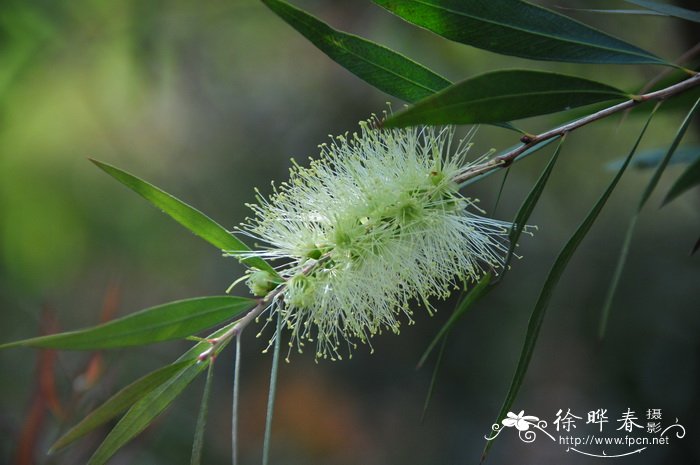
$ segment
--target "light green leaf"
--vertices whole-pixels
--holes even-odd
[[[140,378],[122,389],[93,411],[77,424],[59,438],[49,449],[49,454],[56,452],[84,436],[98,427],[114,418],[126,410],[137,401],[172,377],[187,366],[192,365],[196,361],[190,360],[167,365]]]
[[[646,0],[624,0],[629,3],[644,7],[655,12],[685,20],[700,23],[700,11],[695,11],[669,4],[665,4]]]
[[[0,345],[0,349],[21,346],[38,347],[69,350],[94,350],[141,345],[183,338],[230,319],[256,304],[255,300],[247,298],[231,296],[212,296],[177,301],[152,307],[100,325],[85,329],[32,338]]]
[[[577,77],[541,71],[523,70],[501,70],[476,76],[449,87],[419,102],[408,109],[393,115],[384,123],[384,127],[401,127],[422,124],[434,125],[452,124],[495,123],[551,113],[599,102],[624,99],[630,97],[616,88],[597,82]]]
[[[630,168],[641,169],[647,169],[656,167],[668,152],[668,148],[656,148],[639,152],[630,165]],[[669,165],[688,164],[692,163],[700,159],[700,146],[696,145],[691,145],[678,148],[669,161]],[[608,170],[617,172],[625,160],[622,158],[611,161],[604,166]],[[664,110],[667,110],[666,104],[664,104]]]
[[[222,226],[201,212],[151,184],[133,175],[111,165],[90,158],[95,165],[118,181],[144,198],[192,232],[218,248],[226,252],[244,252],[250,250],[246,245],[234,236]],[[270,272],[277,276],[273,268],[265,261],[257,257],[252,257],[240,260],[246,265]]]
[[[663,203],[664,205],[670,202],[690,189],[700,184],[700,156],[696,161],[687,168],[675,182],[666,196]]]
[[[409,22],[427,29],[448,39],[498,53],[537,60],[573,62],[579,63],[620,64],[645,63],[666,64],[662,60],[650,53],[568,17],[533,4],[517,0],[464,1],[459,0],[373,0],[374,2]]]
[[[643,128],[625,162],[602,195],[561,251],[547,277],[530,317],[524,343],[516,369],[507,394],[496,420],[498,425],[511,408],[519,391],[528,368],[551,297],[572,256],[591,228],[605,204],[620,180],[636,150],[652,118],[653,112]],[[488,442],[481,457],[485,457],[495,441],[494,440]]]
[[[449,81],[425,67],[396,52],[368,40],[336,30],[313,16],[281,0],[262,0],[269,8],[337,63],[373,86],[393,96],[409,102],[420,100],[450,85]]]

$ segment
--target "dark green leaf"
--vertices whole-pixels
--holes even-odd
[[[181,300],[149,308],[91,328],[22,340],[0,345],[0,349],[19,346],[25,346],[72,350],[92,350],[141,345],[170,340],[183,338],[230,319],[256,304],[255,300],[247,298],[230,296],[213,296]]]
[[[629,3],[644,7],[655,12],[674,17],[700,23],[700,12],[687,9],[670,4],[666,4],[645,0],[624,0]]]
[[[675,182],[664,199],[664,205],[668,203],[684,193],[688,190],[700,184],[700,156],[696,161],[687,168]]]
[[[194,346],[179,358],[178,362],[185,360],[197,360],[196,362],[187,366],[162,384],[140,399],[137,403],[133,405],[104,440],[89,460],[88,465],[102,465],[122,447],[142,431],[160,415],[172,402],[196,377],[200,373],[210,365],[211,357],[199,362],[196,357],[211,346],[210,342],[203,341]],[[208,339],[219,337],[231,328],[236,323],[232,323],[209,335]],[[220,353],[226,346],[229,341],[225,341],[216,348],[215,354]]]
[[[655,171],[643,193],[637,208],[631,220],[627,230],[613,276],[602,307],[598,334],[601,339],[604,337],[608,322],[613,301],[628,254],[635,226],[639,215],[654,190],[666,167],[672,158],[682,139],[700,103],[699,98],[684,119],[664,157],[659,162]]]
[[[210,362],[207,374],[204,390],[196,425],[191,458],[190,465],[200,465],[204,438],[204,432],[206,424],[206,420],[208,411],[208,404],[213,376],[213,370],[214,364]]]
[[[543,191],[558,158],[563,141],[561,138],[560,142],[550,160],[541,174],[539,178],[522,204],[515,217],[511,231],[509,235],[510,246],[505,261],[505,265],[503,271],[503,275],[507,273],[508,268],[519,239]]]
[[[449,87],[419,102],[410,108],[392,116],[384,123],[385,127],[401,127],[422,124],[436,125],[447,124],[493,123],[552,113],[598,102],[629,98],[625,93],[611,86],[577,77],[539,71],[523,70],[501,70],[477,76]]]
[[[587,13],[618,14],[638,15],[647,16],[668,16],[663,14],[649,10],[641,9],[600,9],[578,8],[572,8],[558,7],[563,10]]]
[[[91,159],[93,163],[105,172],[147,200],[189,230],[223,251],[232,253],[249,251],[250,249],[222,226],[201,212],[151,184],[139,178],[111,165]],[[257,257],[253,257],[240,260],[247,265],[276,274],[272,267],[265,261]]]
[[[313,16],[281,0],[262,0],[268,7],[333,60],[360,78],[377,88],[395,97],[411,102],[424,98],[450,85],[449,81],[423,66],[394,51],[365,39],[336,30]]]
[[[422,355],[418,363],[419,368],[423,365],[432,351],[438,343],[451,329],[454,325],[465,313],[470,307],[482,297],[487,294],[490,289],[489,284],[494,276],[489,272],[484,275],[474,287],[472,287],[456,308],[447,321],[442,327]]]
[[[187,366],[192,365],[196,361],[190,360],[168,365],[152,372],[135,381],[122,389],[93,411],[56,441],[49,450],[49,455],[67,446],[122,413],[137,401],[172,377]]]
[[[439,370],[444,354],[445,346],[446,348],[449,333],[447,333],[442,339],[441,345],[438,354],[432,374],[426,398],[424,402],[423,409],[420,422],[423,423],[427,414],[428,407],[432,397],[436,383]]]
[[[162,384],[145,396],[130,408],[126,415],[121,419],[89,460],[88,465],[102,465],[119,449],[148,426],[184,389],[191,381],[209,365],[210,359],[205,361],[196,363],[185,368],[169,380]]]
[[[551,297],[561,277],[574,253],[587,234],[624,173],[644,134],[653,115],[653,112],[647,121],[623,165],[602,195],[561,251],[549,273],[530,317],[524,343],[512,381],[501,409],[496,420],[498,424],[511,408],[525,377]],[[494,442],[493,440],[488,442],[481,457],[485,458]]]
[[[648,52],[556,12],[526,2],[514,0],[464,1],[460,0],[372,0],[376,3],[409,22],[427,29],[448,39],[498,53],[537,60],[585,63],[615,63],[619,64],[646,63],[664,64],[662,60]]]

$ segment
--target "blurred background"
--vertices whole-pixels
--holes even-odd
[[[287,178],[290,156],[305,161],[329,135],[355,130],[358,121],[385,109],[387,101],[402,106],[338,66],[257,1],[4,1],[0,14],[0,342],[82,327],[169,300],[222,293],[243,269],[89,164],[88,157],[106,161],[146,179],[232,228],[244,219],[256,186],[269,193],[269,183]],[[435,359],[416,371],[417,360],[450,313],[456,301],[447,301],[433,318],[416,311],[417,325],[405,326],[400,336],[384,335],[374,340],[375,354],[361,347],[350,361],[314,363],[311,354],[298,355],[281,367],[273,433],[272,464],[476,464],[517,363],[531,309],[557,254],[614,175],[605,165],[627,154],[648,113],[642,110],[594,124],[571,134],[531,222],[539,227],[534,237],[521,238],[520,254],[506,280],[462,319],[449,338],[425,421],[420,421]],[[628,406],[642,415],[648,408],[663,408],[665,424],[677,419],[692,435],[698,429],[700,380],[700,257],[689,253],[700,232],[700,192],[696,189],[659,210],[660,201],[686,165],[671,164],[640,219],[614,304],[606,340],[596,339],[600,311],[625,230],[652,170],[630,169],[572,261],[553,298],[527,377],[514,408],[551,421],[559,408],[584,416],[587,411],[607,407],[612,424]],[[190,344],[178,342],[105,353],[55,353],[16,348],[0,352],[0,463],[83,464],[108,430],[101,430],[54,457],[44,454],[58,435],[118,389],[147,372],[175,359]],[[297,4],[340,29],[364,36],[404,53],[455,81],[497,68],[547,69],[593,78],[634,92],[663,70],[658,67],[576,65],[525,61],[454,44],[403,22],[368,2],[297,0]],[[204,380],[197,380],[155,424],[112,459],[115,464],[187,464]],[[698,31],[667,17],[567,13],[672,61],[698,42]],[[261,354],[265,342],[251,332],[244,337],[241,419],[241,463],[259,463],[271,356]],[[495,212],[500,173],[471,187],[467,195],[481,198],[481,206],[498,219],[510,220],[547,161],[550,148],[514,166]],[[231,350],[218,359],[206,435],[204,464],[230,464]],[[492,450],[489,462],[534,464],[589,463],[594,459],[570,453],[542,439],[527,446],[513,434],[503,434]],[[687,436],[617,463],[700,463],[700,445]],[[668,146],[692,100],[684,97],[658,114],[640,148],[645,150]],[[482,126],[475,139],[474,156],[517,143],[516,133]],[[574,117],[574,113],[521,121],[518,125],[533,133]],[[592,8],[626,7],[622,2],[566,1],[545,4]],[[687,133],[684,145],[699,143],[698,124]]]

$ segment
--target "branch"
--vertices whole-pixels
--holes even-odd
[[[521,139],[522,145],[506,153],[493,158],[483,163],[477,164],[455,177],[454,181],[460,183],[487,172],[500,168],[508,167],[519,155],[538,144],[544,141],[562,136],[590,123],[607,117],[611,115],[631,108],[648,101],[661,101],[700,85],[700,72],[685,80],[660,90],[633,97],[629,100],[612,106],[558,127],[534,136],[525,135]]]

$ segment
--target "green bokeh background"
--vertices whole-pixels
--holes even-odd
[[[268,193],[270,180],[285,180],[291,156],[305,161],[329,135],[354,130],[359,119],[401,105],[342,69],[256,1],[45,1],[3,1],[0,19],[0,342],[36,335],[46,312],[56,315],[62,330],[96,324],[107,288],[118,285],[121,314],[179,298],[223,293],[242,268],[94,168],[87,156],[108,162],[151,181],[231,228],[244,219],[256,186]],[[433,318],[416,311],[417,325],[405,326],[400,336],[384,335],[374,340],[375,354],[361,347],[351,361],[315,363],[308,353],[281,367],[272,454],[273,463],[332,464],[477,463],[487,434],[503,399],[519,355],[529,313],[557,254],[612,177],[605,164],[626,154],[643,125],[644,110],[622,119],[616,116],[571,134],[531,222],[539,227],[534,237],[523,237],[513,269],[503,284],[469,313],[450,336],[427,419],[419,423],[432,369],[414,370],[416,361],[450,312],[451,300]],[[663,408],[667,424],[677,417],[690,435],[619,463],[698,463],[700,450],[691,438],[698,427],[700,380],[700,261],[688,254],[700,231],[697,189],[659,210],[661,198],[684,167],[672,164],[640,219],[604,342],[595,338],[600,310],[626,226],[652,172],[632,169],[625,177],[572,262],[553,298],[529,372],[515,408],[551,421],[559,408],[581,414],[596,408],[609,408],[611,423],[625,409]],[[633,91],[661,71],[660,67],[606,66],[539,63],[493,54],[449,42],[406,24],[366,1],[296,2],[334,26],[389,45],[453,80],[499,68],[548,69],[592,78]],[[53,457],[44,456],[49,444],[71,423],[121,386],[178,356],[186,342],[105,353],[105,370],[97,385],[85,394],[76,392],[76,380],[90,355],[64,352],[55,367],[57,389],[67,409],[63,419],[48,413],[34,447],[36,464],[83,463],[105,431]],[[144,434],[116,457],[114,463],[187,464],[202,384],[199,380]],[[17,437],[28,415],[36,385],[36,350],[14,349],[0,352],[0,463],[16,463]],[[260,354],[267,338],[255,338],[252,330],[245,338],[241,416],[242,464],[259,462],[270,356]],[[673,18],[571,14],[671,60],[693,45],[692,31]],[[493,212],[500,174],[474,185],[467,194],[481,199],[481,206],[499,219],[511,219],[548,158],[545,151],[513,167],[497,211]],[[229,352],[218,360],[205,447],[205,464],[230,463],[229,445],[232,357]],[[500,439],[492,451],[491,463],[592,463],[542,440],[526,446],[512,434]],[[691,101],[685,99],[655,118],[641,149],[668,146]],[[514,145],[518,137],[502,128],[481,127],[475,139],[474,155]],[[533,133],[572,117],[560,115],[523,121],[519,125]],[[698,143],[697,124],[686,135],[685,144]],[[590,2],[567,1],[566,6],[591,6]]]

